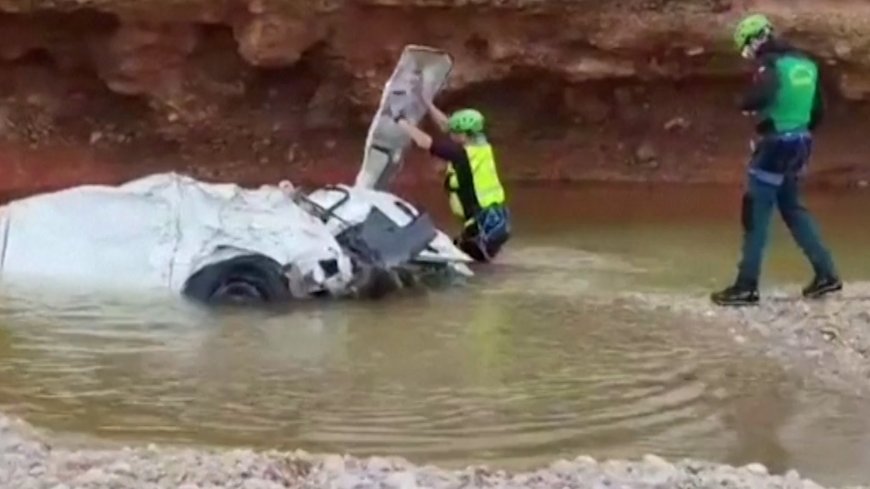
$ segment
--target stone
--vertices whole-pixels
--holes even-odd
[[[643,456],[643,462],[654,467],[659,468],[673,468],[672,464],[668,462],[664,459],[656,455],[652,454],[648,454]]]
[[[586,455],[582,455],[575,458],[574,461],[577,464],[585,466],[593,467],[598,465],[597,460],[592,457]]]
[[[642,165],[654,165],[658,159],[658,153],[650,141],[644,141],[634,150],[634,163]]]
[[[568,461],[563,459],[560,459],[550,464],[550,469],[558,474],[566,475],[572,473],[576,471],[575,465]]]
[[[345,468],[345,464],[343,458],[338,455],[334,455],[330,454],[332,455],[327,455],[321,460],[321,464],[324,469],[331,472],[337,472],[341,471]]]
[[[745,466],[744,469],[747,471],[757,475],[768,475],[768,471],[766,467],[759,463],[752,463]]]
[[[667,121],[664,126],[664,129],[668,131],[680,130],[684,130],[690,127],[690,123],[682,117],[676,117]]]
[[[388,488],[395,489],[417,489],[418,487],[414,473],[409,471],[403,471],[399,472],[392,472],[385,480],[385,484]]]
[[[108,475],[100,468],[94,467],[81,474],[75,478],[76,483],[85,485],[92,484],[103,484],[108,479]]]
[[[392,464],[386,458],[380,457],[375,456],[368,459],[366,465],[366,469],[378,472],[385,472],[391,469]]]

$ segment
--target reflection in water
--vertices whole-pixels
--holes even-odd
[[[697,226],[661,225],[658,236],[642,226],[581,225],[569,215],[560,227],[520,234],[498,264],[482,272],[476,286],[401,297],[378,303],[304,304],[289,312],[208,311],[164,297],[104,298],[65,295],[47,290],[8,292],[0,300],[0,410],[17,412],[38,425],[118,439],[276,447],[366,454],[401,454],[420,462],[459,466],[478,461],[520,469],[585,452],[598,457],[638,457],[648,452],[670,457],[689,456],[739,464],[758,460],[777,470],[792,466],[821,481],[858,482],[870,475],[861,462],[869,434],[866,406],[798,386],[772,362],[740,353],[718,330],[607,298],[614,291],[662,287],[698,288],[709,271],[699,266],[673,266],[691,259],[706,263],[715,244],[698,241],[718,234]],[[730,265],[730,256],[723,256],[712,267]],[[519,228],[540,225],[518,219]]]

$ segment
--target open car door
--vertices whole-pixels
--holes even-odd
[[[415,94],[413,88],[418,83],[421,87],[422,97],[431,102],[444,85],[453,65],[452,57],[445,52],[429,47],[408,44],[404,49],[392,75],[386,83],[383,91],[380,105],[370,125],[366,141],[362,165],[355,182],[355,186],[378,190],[384,190],[401,168],[403,153],[411,143],[410,138],[398,128],[393,120],[392,115],[401,112],[412,124],[418,124],[426,116],[427,107]]]

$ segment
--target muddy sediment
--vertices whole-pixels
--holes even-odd
[[[589,457],[580,456],[573,460],[558,460],[535,471],[514,473],[473,465],[463,470],[446,470],[431,466],[416,466],[398,457],[372,457],[364,459],[337,455],[312,455],[299,450],[295,452],[256,452],[244,449],[217,451],[153,446],[129,448],[74,449],[50,443],[22,421],[0,416],[0,485],[10,489],[69,488],[91,489],[102,488],[249,488],[254,489],[307,488],[362,489],[368,488],[427,489],[470,488],[647,488],[676,487],[684,488],[817,489],[823,487],[792,470],[780,475],[771,475],[763,465],[751,464],[740,468],[686,459],[674,463],[650,454],[637,461],[613,460],[599,462]]]
[[[358,168],[365,131],[383,86],[404,44],[419,43],[446,49],[455,57],[455,67],[441,102],[448,108],[471,103],[485,110],[507,179],[556,181],[595,180],[734,183],[742,178],[751,126],[736,110],[735,99],[746,80],[745,68],[729,44],[733,23],[750,9],[769,13],[787,36],[822,60],[832,108],[820,136],[813,165],[816,182],[860,186],[870,181],[867,96],[869,92],[870,7],[861,1],[798,1],[785,4],[766,0],[597,1],[553,2],[531,1],[361,1],[230,0],[214,2],[191,0],[87,0],[39,2],[0,0],[0,33],[6,41],[0,53],[0,192],[26,193],[84,183],[113,183],[158,171],[177,170],[199,177],[256,184],[281,180],[330,182],[350,178]],[[413,182],[439,179],[437,171],[417,154],[401,178]]]

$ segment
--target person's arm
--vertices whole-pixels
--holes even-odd
[[[778,79],[773,66],[767,63],[762,63],[754,75],[752,84],[743,96],[740,107],[743,112],[758,112],[769,106],[775,99],[779,85]]]
[[[443,160],[451,162],[457,176],[458,186],[457,193],[466,215],[466,221],[477,215],[480,207],[474,188],[473,176],[471,170],[471,166],[465,149],[459,144],[447,138],[442,138],[436,141],[423,131],[400,117],[396,122],[412,139],[418,147],[427,150],[433,155]]]
[[[396,119],[396,124],[412,139],[417,146],[424,150],[428,150],[432,147],[433,141],[432,137],[403,118]]]
[[[446,114],[442,111],[432,102],[427,100],[426,103],[428,109],[428,113],[431,119],[439,128],[442,132],[446,132],[448,128],[448,118]]]
[[[775,67],[771,61],[763,60],[753,77],[753,82],[749,88],[744,94],[740,107],[744,114],[749,115],[754,115],[765,109],[774,102],[779,86],[779,82],[776,74]],[[765,135],[774,129],[773,122],[770,118],[762,118],[756,121],[755,130],[756,134]]]
[[[817,85],[811,113],[811,118],[808,127],[810,131],[814,131],[823,120],[826,110],[826,106],[823,86],[820,79],[817,84]]]
[[[462,145],[451,140],[445,137],[435,140],[432,144],[429,150],[430,154],[451,163],[457,177],[458,188],[456,191],[465,213],[465,219],[466,221],[475,217],[479,213],[480,205],[474,187],[473,176],[469,159],[467,153]]]

